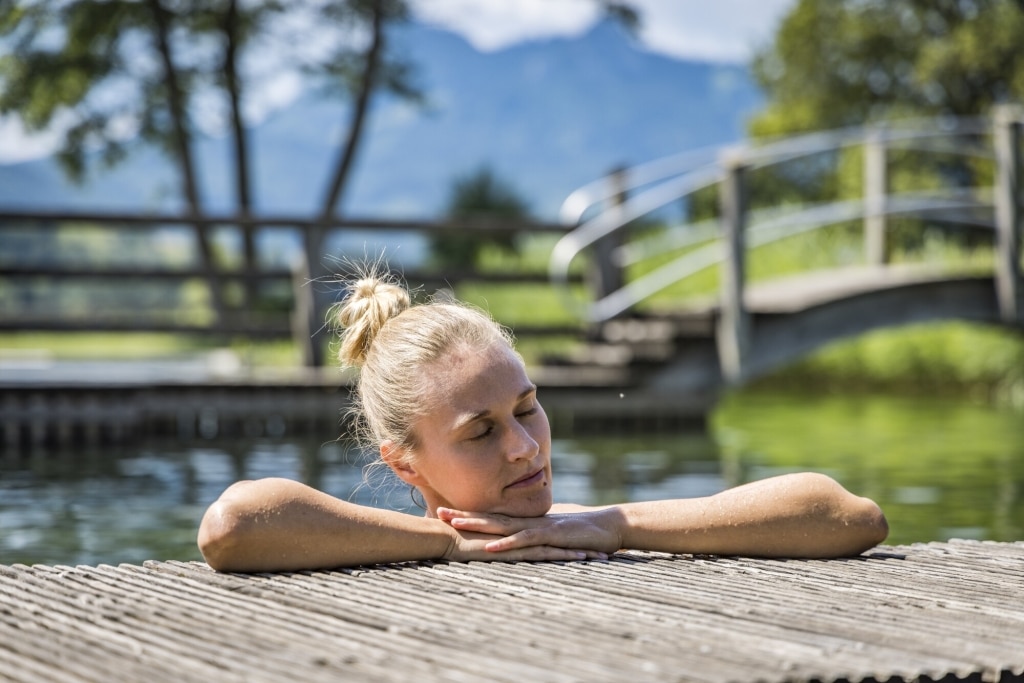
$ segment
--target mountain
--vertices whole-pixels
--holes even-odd
[[[676,60],[646,51],[615,25],[603,22],[581,37],[535,41],[492,53],[479,53],[456,34],[414,23],[393,33],[392,43],[414,63],[428,103],[421,109],[383,95],[375,100],[355,172],[341,209],[355,216],[431,218],[444,209],[453,180],[487,164],[529,201],[539,219],[553,220],[563,199],[574,189],[620,165],[637,163],[685,150],[732,142],[743,136],[743,119],[762,103],[745,67]],[[261,213],[316,213],[348,115],[343,106],[306,95],[253,129],[256,197]],[[154,150],[143,150],[115,169],[98,174],[81,188],[67,182],[51,159],[0,166],[0,207],[19,208],[145,210],[178,208],[177,183],[172,167]],[[215,211],[231,211],[231,182],[226,139],[203,138],[196,146],[206,206]]]

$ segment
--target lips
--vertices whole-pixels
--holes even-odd
[[[528,474],[508,485],[506,488],[514,488],[527,487],[540,482],[545,478],[544,469],[543,467]]]

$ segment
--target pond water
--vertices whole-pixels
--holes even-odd
[[[1024,413],[961,401],[864,396],[844,397],[741,393],[722,402],[707,434],[657,434],[556,440],[553,445],[554,491],[556,501],[592,503],[709,495],[730,486],[784,472],[806,470],[828,473],[850,489],[879,501],[891,522],[890,544],[957,538],[1024,540]],[[281,476],[299,479],[337,496],[357,502],[416,512],[406,490],[393,481],[364,480],[362,454],[345,443],[295,439],[283,441],[152,443],[128,451],[40,453],[0,466],[0,564],[59,564],[138,563],[148,559],[201,559],[194,542],[197,525],[207,505],[230,483],[242,478]]]

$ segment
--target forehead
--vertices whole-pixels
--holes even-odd
[[[466,346],[454,348],[442,356],[428,368],[425,379],[427,395],[431,398],[432,408],[442,409],[447,407],[456,412],[486,409],[490,403],[507,398],[514,398],[532,386],[521,360],[510,348],[503,344],[494,344],[484,349],[473,349]]]

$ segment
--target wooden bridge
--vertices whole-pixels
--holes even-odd
[[[404,273],[410,284],[428,292],[474,282],[492,285],[554,287],[577,316],[559,324],[512,324],[517,337],[552,335],[577,339],[576,351],[547,358],[530,372],[554,405],[561,399],[570,423],[587,413],[599,422],[632,411],[636,416],[704,415],[727,384],[746,382],[835,340],[883,327],[950,318],[1024,329],[1024,286],[1021,273],[1022,232],[1021,109],[1001,108],[989,119],[929,121],[819,133],[733,150],[699,150],[615,173],[575,192],[565,201],[561,223],[428,222],[274,217],[127,215],[6,211],[0,217],[1,330],[142,330],[250,338],[291,337],[299,341],[309,367],[323,364],[323,319],[331,297],[326,261],[317,257],[331,232],[458,234],[550,233],[560,238],[551,253],[549,272],[487,273],[438,269]],[[123,231],[151,240],[169,226],[194,230],[200,264],[173,267],[119,262],[98,266],[12,258],[6,246],[32,239],[33,231],[71,223]],[[155,281],[206,285],[210,309],[155,317],[140,309],[106,317],[102,292],[75,311],[46,312],[31,290],[34,285],[140,287]],[[772,278],[757,274],[758,255],[785,240],[838,226],[840,231],[863,230],[854,254]],[[247,248],[242,259],[209,260],[215,235],[233,226],[244,235],[286,227],[299,237],[301,259],[294,265],[267,265]],[[894,262],[894,239],[939,230],[945,237],[960,230],[961,258],[929,257],[927,248]],[[810,191],[808,197],[793,196],[832,166],[852,162],[862,164],[861,194],[846,196]],[[71,389],[53,373],[12,383],[10,371],[0,373],[8,399],[0,409],[0,425],[26,413],[35,397],[13,400],[11,389]],[[312,370],[269,382],[274,386],[338,388],[338,376]],[[191,377],[191,387],[255,386],[265,382],[251,372],[244,377]],[[894,193],[909,177],[925,177],[927,187]],[[701,220],[697,208],[710,197],[718,204]],[[255,295],[260,289],[277,291],[269,304]],[[685,207],[685,221],[671,218],[672,207]],[[710,287],[689,286],[712,272]],[[181,385],[173,376],[148,385]]]
[[[563,206],[563,220],[580,224],[554,247],[551,265],[553,282],[567,284],[570,267],[581,254],[592,252],[598,256],[591,280],[593,300],[577,304],[579,312],[594,325],[590,343],[572,362],[631,368],[633,382],[658,392],[715,392],[724,384],[746,382],[834,341],[879,328],[939,320],[962,320],[1024,329],[1024,283],[1021,264],[1024,199],[1021,159],[1022,109],[1002,108],[987,120],[961,120],[940,126],[934,121],[884,128],[861,128],[813,134],[744,149],[693,153],[618,172],[571,195]],[[779,279],[753,281],[748,273],[755,249],[816,230],[858,220],[863,229],[863,245],[854,263]],[[829,155],[839,159],[853,150],[861,157],[863,196],[758,208],[750,206],[754,180],[769,186],[787,173],[785,165]],[[903,263],[890,263],[890,221],[914,221],[919,229],[965,230],[992,244],[992,256],[981,272],[925,258]],[[890,165],[897,166],[911,152],[939,158],[933,164],[976,166],[967,175],[979,177],[978,163],[989,164],[994,187],[948,185],[901,193],[891,192]],[[704,222],[690,221],[650,235],[644,217],[717,186],[718,218]],[[683,305],[643,304],[712,266],[719,268],[719,292]]]

